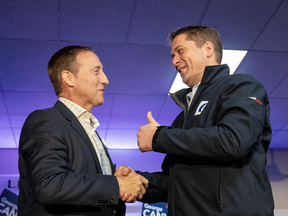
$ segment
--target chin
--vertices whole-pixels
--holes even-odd
[[[98,106],[102,105],[104,102],[104,100],[100,101]]]
[[[188,85],[188,81],[187,81],[183,79],[182,78],[182,82],[187,85]]]
[[[94,106],[99,106],[103,104],[104,103],[104,99],[100,100],[95,101]]]

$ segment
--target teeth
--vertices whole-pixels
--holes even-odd
[[[179,68],[178,72],[180,73],[186,68],[184,67],[180,68]]]

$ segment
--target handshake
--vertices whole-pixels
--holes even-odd
[[[146,192],[146,190],[148,187],[149,183],[147,179],[140,175],[130,168],[126,166],[122,166],[117,169],[117,170],[114,175],[117,178],[119,186],[119,198],[120,198],[125,202],[133,202],[133,204],[136,200],[140,200]]]

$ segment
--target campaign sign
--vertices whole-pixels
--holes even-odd
[[[0,216],[17,216],[18,210],[17,203],[18,205],[18,196],[10,191],[6,189],[4,189],[0,197]]]
[[[167,216],[167,203],[163,202],[158,202],[160,203],[154,203],[150,204],[146,203],[143,203],[142,208],[142,216]]]
[[[18,188],[19,175],[15,175],[11,174],[12,175],[6,175],[0,174],[0,196],[1,194],[1,193],[4,189],[5,188],[17,195],[19,194],[19,186]]]

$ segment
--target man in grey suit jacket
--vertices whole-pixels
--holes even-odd
[[[63,48],[53,55],[48,64],[48,74],[59,99],[53,107],[42,110],[37,110],[30,114],[24,124],[21,134],[19,146],[19,168],[20,176],[19,187],[18,216],[69,215],[125,215],[125,205],[123,201],[130,202],[143,197],[149,182],[143,177],[135,173],[130,173],[125,176],[119,175],[114,175],[115,169],[107,150],[95,130],[99,124],[97,120],[91,113],[91,109],[104,103],[104,88],[109,82],[103,71],[103,67],[98,57],[92,52],[90,47],[74,46],[69,46]]]

